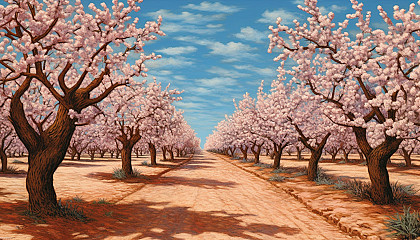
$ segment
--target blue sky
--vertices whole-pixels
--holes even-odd
[[[146,64],[149,69],[149,80],[153,76],[164,84],[171,83],[172,88],[183,90],[183,101],[176,104],[177,108],[185,110],[185,118],[202,140],[202,144],[218,122],[224,119],[225,114],[231,114],[234,110],[232,98],[240,99],[245,92],[250,92],[254,97],[261,80],[265,80],[267,86],[276,76],[276,69],[278,65],[273,59],[277,53],[267,54],[268,43],[269,25],[275,25],[275,21],[278,16],[282,17],[284,23],[291,24],[294,18],[304,23],[307,16],[295,6],[299,4],[303,5],[303,0],[261,0],[257,1],[243,0],[221,0],[217,1],[185,0],[145,0],[141,5],[141,11],[133,16],[139,16],[142,22],[156,19],[159,14],[163,17],[162,28],[167,35],[156,41],[150,42],[144,47],[147,53],[154,52],[162,55],[162,59]],[[347,13],[352,13],[351,1],[335,0],[319,0],[318,5],[324,13],[333,11],[337,20],[343,20]],[[365,5],[364,10],[372,11],[372,17],[373,27],[384,28],[384,24],[378,13],[377,7],[379,3],[392,16],[391,10],[396,1],[378,1],[367,0],[361,1]],[[410,3],[415,1],[401,0],[397,2],[401,8],[407,9]],[[89,2],[99,3],[103,1],[81,1],[87,7]],[[107,6],[112,1],[106,0]]]

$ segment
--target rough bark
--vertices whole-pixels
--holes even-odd
[[[399,146],[403,140],[392,137],[386,136],[384,142],[373,149],[367,141],[366,133],[366,129],[361,128],[357,127],[353,127],[353,130],[356,136],[356,140],[360,149],[363,153],[366,159],[368,168],[369,175],[371,182],[371,197],[374,202],[378,204],[390,204],[394,202],[392,190],[390,184],[388,172],[386,166],[389,159],[394,153],[398,150]]]
[[[1,170],[0,172],[4,172],[3,173],[7,171],[7,156],[4,150],[5,149],[0,149],[0,153],[1,163],[2,167],[1,165]]]
[[[257,145],[255,142],[251,148],[251,150],[254,155],[254,163],[256,164],[260,162],[260,155],[262,147],[263,144]]]
[[[302,153],[303,148],[296,147],[297,155],[297,160],[303,160]]]
[[[411,151],[407,151],[403,146],[401,149],[401,151],[403,156],[406,164],[406,167],[412,167],[412,164],[411,155],[414,150],[414,147]]]
[[[174,154],[173,149],[169,149],[168,151],[170,155],[170,160],[173,161],[174,159]]]
[[[318,171],[318,166],[319,160],[322,154],[323,149],[328,139],[331,134],[329,133],[327,133],[319,144],[315,147],[308,148],[311,150],[311,156],[309,160],[308,169],[308,180],[312,181],[316,180]],[[304,143],[305,145],[308,143]]]
[[[288,142],[279,144],[277,144],[273,142],[273,146],[274,160],[273,167],[274,169],[278,169],[280,168],[280,164],[282,153],[285,147],[289,144]]]
[[[148,143],[150,155],[151,161],[151,165],[157,166],[155,165],[157,165],[156,158],[156,148],[154,144],[152,143]]]
[[[6,152],[7,150],[11,145],[13,141],[12,138],[11,140],[10,138],[8,143],[6,143],[7,138],[11,137],[12,131],[11,129],[10,131],[6,133],[3,137],[1,141],[0,148],[0,157],[2,166],[1,171],[2,172],[7,172],[8,168],[7,163],[7,156]]]
[[[125,144],[123,144],[123,148],[121,150],[122,168],[122,169],[126,175],[127,176],[128,176],[132,175],[133,171],[132,166],[132,150],[133,146],[131,144],[127,143]]]
[[[15,97],[11,100],[10,118],[16,132],[28,151],[28,160],[29,166],[26,181],[26,186],[29,196],[29,210],[35,214],[46,215],[56,215],[59,211],[59,207],[53,184],[53,177],[54,173],[62,161],[63,161],[75,129],[75,120],[70,119],[67,109],[60,104],[58,108],[56,118],[52,124],[39,135],[28,122],[23,109],[23,105],[18,97],[23,93],[18,91],[27,90],[23,88],[15,92]]]
[[[246,146],[241,146],[240,149],[242,153],[243,157],[243,159],[247,160],[248,146],[244,145]]]
[[[167,149],[165,146],[160,149],[162,149],[162,153],[163,161],[167,161],[166,155]]]

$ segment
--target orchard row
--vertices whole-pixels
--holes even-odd
[[[122,168],[126,175],[132,174],[131,157],[133,150],[146,147],[150,152],[152,164],[156,164],[156,149],[160,148],[172,157],[175,151],[182,155],[199,147],[199,141],[194,132],[184,119],[181,111],[176,110],[172,103],[181,100],[179,91],[163,87],[155,80],[148,84],[138,78],[147,76],[145,62],[162,57],[153,53],[146,55],[143,48],[147,42],[165,35],[160,29],[162,18],[160,17],[154,22],[146,22],[143,27],[138,27],[140,19],[131,17],[140,10],[139,1],[128,1],[125,5],[117,0],[113,1],[111,9],[103,3],[99,9],[93,3],[89,4],[90,10],[86,11],[80,0],[76,0],[73,6],[68,0],[54,1],[21,0],[8,2],[6,6],[0,5],[0,85],[0,117],[2,170],[7,170],[6,150],[19,153],[27,152],[29,165],[26,181],[26,188],[29,194],[29,210],[35,214],[48,215],[62,214],[53,185],[53,176],[68,152],[73,159],[85,151],[91,154],[108,152],[120,155],[122,160]]]
[[[334,20],[334,13],[322,14],[316,0],[305,0],[305,6],[297,6],[308,15],[307,22],[301,23],[294,19],[294,28],[284,25],[281,18],[277,18],[277,26],[271,26],[269,52],[276,48],[280,53],[274,60],[280,62],[278,79],[272,82],[270,92],[264,92],[262,83],[254,100],[247,92],[241,101],[235,105],[236,111],[218,124],[215,131],[207,138],[206,149],[233,154],[236,148],[240,148],[245,158],[249,148],[253,152],[257,161],[262,147],[269,148],[274,154],[274,168],[279,167],[282,153],[287,147],[294,147],[298,153],[303,148],[309,149],[311,153],[308,169],[308,179],[313,180],[317,177],[318,162],[324,149],[335,154],[340,148],[346,155],[353,149],[360,152],[366,160],[372,185],[371,196],[376,203],[383,204],[393,203],[393,195],[386,166],[389,158],[400,148],[409,162],[410,154],[418,148],[420,119],[420,16],[415,11],[415,4],[410,4],[408,11],[395,6],[392,20],[382,8],[378,5],[379,12],[387,26],[387,31],[372,28],[370,12],[364,13],[362,3],[352,0],[353,13],[347,15],[344,21],[338,22]],[[346,29],[350,24],[354,24],[358,33],[352,36],[354,29]]]

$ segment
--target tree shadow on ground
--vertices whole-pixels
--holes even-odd
[[[12,192],[8,192],[4,191],[6,189],[4,188],[0,188],[0,196],[7,196],[13,194]],[[0,212],[1,214],[1,210]]]
[[[0,172],[0,178],[4,177],[7,178],[26,178],[27,174],[28,173],[24,170],[18,170],[14,172],[5,172],[7,173]]]
[[[60,218],[45,218],[45,224],[34,224],[34,219],[29,216],[22,214],[27,204],[23,201],[16,204],[0,204],[0,211],[4,213],[0,219],[1,224],[21,225],[13,230],[13,234],[28,234],[37,239],[103,239],[107,237],[120,237],[126,239],[140,239],[145,238],[173,240],[196,236],[205,233],[217,233],[226,238],[262,239],[280,234],[286,238],[294,238],[291,236],[300,233],[299,228],[256,223],[246,223],[240,219],[248,214],[234,214],[221,211],[193,211],[186,207],[168,206],[166,202],[157,203],[142,201],[138,201],[130,204],[100,205],[83,202],[78,204],[91,219],[87,222],[83,222]]]
[[[99,172],[94,173],[87,174],[87,177],[105,181],[109,182],[110,181],[114,182],[139,183],[149,184],[156,185],[166,185],[164,186],[179,185],[185,186],[198,187],[208,189],[225,189],[233,187],[236,183],[231,181],[227,182],[219,181],[211,179],[201,178],[194,178],[174,177],[170,176],[150,175],[142,175],[138,177],[132,177],[124,179],[115,179],[111,173]]]
[[[89,164],[74,162],[64,162],[60,164],[60,167],[74,167],[78,168],[89,167],[101,167],[106,165],[101,165]]]

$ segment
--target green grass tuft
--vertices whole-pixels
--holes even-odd
[[[412,240],[417,239],[420,235],[420,219],[419,212],[416,211],[410,212],[410,207],[404,207],[403,214],[396,213],[395,215],[389,217],[389,219],[385,221],[385,226],[387,227],[386,231],[392,232],[389,237],[396,237],[400,239],[405,239]]]

